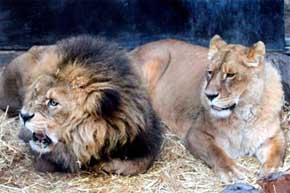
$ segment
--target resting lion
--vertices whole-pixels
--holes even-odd
[[[75,172],[82,168],[92,167],[98,170],[123,175],[133,175],[145,172],[152,164],[159,152],[162,141],[162,131],[159,119],[153,110],[146,90],[127,57],[125,52],[121,50],[115,44],[101,39],[88,36],[80,36],[61,41],[35,58],[37,61],[31,69],[29,79],[25,82],[32,82],[26,84],[23,105],[20,116],[23,133],[32,133],[31,138],[22,137],[27,141],[36,157],[36,169],[43,171],[56,171]]]
[[[177,40],[163,40],[147,44],[132,51],[130,57],[141,70],[143,76],[147,82],[147,86],[153,101],[153,105],[167,126],[185,140],[186,146],[192,154],[206,162],[224,182],[242,178],[245,170],[234,161],[239,157],[247,155],[256,157],[262,164],[261,175],[275,170],[282,164],[286,147],[285,137],[280,127],[279,115],[281,110],[283,93],[279,75],[276,69],[264,60],[265,48],[263,43],[259,42],[248,48],[240,45],[228,44],[218,36],[214,36],[211,41],[209,50],[205,48],[188,44]]]

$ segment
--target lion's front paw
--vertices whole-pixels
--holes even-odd
[[[145,159],[135,160],[129,160],[113,159],[107,162],[101,164],[100,168],[99,169],[104,172],[106,173],[113,174],[129,176],[135,175],[146,172],[148,168],[151,164],[152,162],[152,158],[143,158]]]
[[[247,178],[246,173],[248,173],[248,170],[245,168],[241,166],[234,164],[233,165],[227,166],[217,169],[216,168],[216,173],[219,177],[222,182],[226,184],[233,183],[233,182],[237,182],[245,180]]]
[[[124,164],[124,161],[117,159],[113,159],[115,160],[112,160],[108,162],[103,163],[100,168],[100,170],[104,172],[109,174],[126,175],[131,175],[127,173],[129,169],[127,165],[128,164]]]

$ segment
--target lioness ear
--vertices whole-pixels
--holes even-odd
[[[227,44],[219,35],[215,35],[210,41],[208,56],[208,59],[211,60],[215,54],[219,51],[219,49]]]
[[[249,67],[256,67],[261,63],[263,62],[266,51],[265,44],[261,41],[260,41],[256,43],[251,47],[250,47],[247,53],[247,55],[244,59],[244,64]]]

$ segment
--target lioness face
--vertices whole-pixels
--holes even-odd
[[[51,151],[57,143],[62,143],[67,144],[72,141],[71,136],[74,128],[83,123],[85,119],[90,116],[90,108],[95,110],[97,104],[91,101],[90,93],[93,93],[89,86],[87,80],[81,75],[86,73],[81,70],[76,69],[75,71],[71,70],[68,70],[61,75],[52,76],[48,75],[44,75],[34,82],[28,90],[25,96],[23,107],[20,114],[20,121],[23,128],[29,130],[33,133],[32,138],[29,142],[30,145],[33,150],[40,153],[47,153]],[[88,87],[84,89],[83,85],[87,85]],[[89,107],[88,102],[92,102]],[[70,73],[70,77],[66,75]]]
[[[258,77],[263,67],[265,48],[264,44],[261,42],[254,44],[253,47],[249,48],[240,45],[228,44],[222,40],[219,36],[215,36],[211,41],[209,52],[209,61],[208,70],[206,76],[207,77],[204,85],[203,94],[210,112],[215,118],[225,118],[231,115],[234,110],[239,107],[239,103],[243,100],[243,96],[249,88]]]

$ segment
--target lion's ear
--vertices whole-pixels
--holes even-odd
[[[264,61],[264,59],[266,51],[265,44],[261,41],[258,42],[253,45],[253,46],[248,49],[246,57],[244,59],[244,64],[249,67],[256,67]]]
[[[86,89],[87,93],[89,93],[86,99],[84,107],[87,111],[93,114],[95,114],[99,116],[103,116],[105,117],[109,116],[119,108],[121,101],[121,97],[119,93],[116,89],[112,88],[110,88],[98,89],[97,86],[89,86],[91,87]]]
[[[208,59],[211,60],[215,54],[219,51],[219,49],[227,44],[219,35],[215,35],[210,41],[208,56]]]

